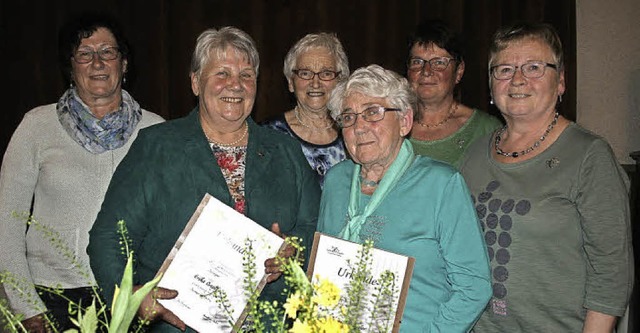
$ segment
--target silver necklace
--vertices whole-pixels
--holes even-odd
[[[232,142],[228,143],[222,143],[214,140],[210,138],[206,131],[204,131],[207,139],[209,143],[215,144],[215,145],[223,147],[231,147],[235,146],[243,140],[246,136],[248,132],[248,125],[246,121],[245,121],[244,125],[244,130],[242,136],[238,139]],[[206,124],[204,125],[208,127]]]
[[[332,120],[330,124],[323,128],[319,128],[307,124],[301,119],[299,111],[297,105],[294,109],[294,113],[297,120],[301,125],[311,130],[312,131],[323,131],[333,127],[334,126],[334,122]]]
[[[553,121],[549,124],[543,135],[531,146],[526,149],[519,152],[516,151],[512,152],[505,152],[499,147],[502,137],[503,132],[507,129],[507,125],[506,125],[496,133],[495,141],[494,144],[496,153],[503,156],[508,157],[516,158],[520,157],[529,153],[540,146],[541,142],[543,142],[554,127],[557,123],[559,116],[559,114],[556,110]]]
[[[422,127],[431,128],[439,127],[443,125],[449,121],[453,116],[458,108],[458,104],[454,101],[452,104],[446,117],[438,123],[436,124],[427,124],[420,122],[418,122]]]

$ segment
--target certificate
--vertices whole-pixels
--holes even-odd
[[[398,332],[404,309],[407,293],[415,262],[414,258],[401,255],[378,249],[372,248],[370,252],[372,259],[369,267],[371,274],[370,278],[366,279],[366,294],[368,298],[364,303],[366,307],[364,311],[361,323],[372,323],[371,316],[376,315],[373,319],[380,318],[381,313],[373,313],[372,298],[375,293],[375,288],[379,283],[382,273],[386,271],[393,273],[394,282],[397,287],[397,292],[391,302],[392,307],[384,312],[382,322],[389,318],[394,325],[389,325],[387,332]],[[346,296],[346,288],[350,283],[353,270],[358,262],[358,251],[362,249],[362,245],[316,232],[312,249],[307,273],[309,277],[315,281],[318,277],[330,280],[342,291],[341,298]],[[361,327],[361,331],[370,331],[365,327]]]
[[[243,270],[243,254],[246,249],[246,241],[251,242],[255,259],[257,291],[261,291],[266,282],[263,266],[266,259],[275,257],[284,243],[283,239],[208,194],[206,194],[158,272],[164,274],[158,286],[178,291],[178,297],[168,300],[158,300],[163,306],[171,311],[192,328],[200,332],[230,332],[233,326],[239,326],[247,316],[245,310],[247,303],[243,282],[247,277]],[[214,298],[212,293],[218,288],[223,290],[227,296],[233,312],[231,316],[225,312]]]

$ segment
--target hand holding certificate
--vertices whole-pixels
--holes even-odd
[[[166,308],[174,313],[189,326],[198,331],[205,332],[229,332],[233,326],[241,323],[246,315],[244,311],[248,301],[247,294],[253,291],[245,291],[245,281],[247,277],[243,263],[243,256],[247,255],[248,245],[252,248],[254,266],[257,272],[254,283],[258,292],[264,287],[266,280],[263,268],[266,260],[275,257],[284,243],[283,239],[207,194],[185,228],[160,270],[164,274],[158,286],[178,291],[178,296],[172,299],[158,301]],[[227,296],[228,308],[223,308],[216,298],[222,292]]]

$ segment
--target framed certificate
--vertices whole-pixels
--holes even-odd
[[[243,269],[243,254],[247,247],[247,242],[251,242],[255,259],[257,291],[261,291],[266,283],[266,275],[263,268],[266,259],[275,257],[284,243],[283,239],[208,194],[206,194],[158,272],[164,274],[158,286],[178,291],[178,297],[168,300],[158,300],[162,305],[174,313],[190,327],[200,332],[229,332],[235,326],[239,326],[246,317],[247,300],[243,282],[247,277]],[[233,314],[226,312],[214,298],[213,293],[218,288],[226,293]]]
[[[357,264],[358,254],[363,245],[316,232],[314,238],[307,274],[310,279],[323,278],[328,279],[343,291],[342,297],[346,297],[346,290],[352,278],[354,266]],[[366,294],[371,298],[374,294],[374,288],[383,272],[390,271],[393,275],[398,291],[391,303],[393,309],[386,311],[390,316],[385,316],[384,320],[391,319],[393,324],[388,326],[388,332],[398,332],[400,325],[415,261],[414,258],[401,255],[378,249],[372,248],[370,253],[372,258],[370,266],[371,276],[366,282]],[[365,300],[366,308],[363,312],[364,316],[360,323],[372,323],[377,319],[370,317],[374,315],[371,300]],[[366,327],[361,327],[362,331],[368,331]]]

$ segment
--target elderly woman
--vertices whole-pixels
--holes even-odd
[[[475,139],[493,131],[503,125],[498,119],[480,110],[466,106],[455,99],[454,94],[457,85],[462,79],[465,69],[461,38],[441,21],[427,21],[417,28],[409,44],[409,54],[407,64],[407,77],[418,98],[418,107],[415,113],[415,121],[410,140],[416,154],[425,155],[451,164],[458,168],[464,153]]]
[[[500,29],[494,36],[489,55],[489,72],[492,98],[506,120],[506,125],[495,134],[478,140],[468,151],[461,168],[473,196],[478,214],[483,223],[492,268],[493,298],[475,328],[475,332],[611,332],[617,317],[623,315],[631,292],[630,251],[630,222],[627,192],[628,181],[606,141],[559,115],[557,105],[565,91],[565,78],[562,46],[554,28],[545,24],[522,24]]]
[[[488,259],[477,218],[462,176],[448,165],[424,156],[415,156],[411,145],[405,138],[412,126],[415,97],[406,79],[375,64],[355,71],[347,81],[338,85],[332,94],[329,104],[333,116],[341,127],[346,146],[352,158],[333,167],[327,175],[320,208],[319,231],[359,243],[373,239],[375,247],[416,258],[416,264],[410,285],[400,332],[466,332],[483,310],[490,296]]]
[[[116,25],[109,18],[86,13],[82,18],[73,20],[60,31],[60,62],[71,83],[57,103],[38,107],[28,112],[14,133],[4,156],[0,178],[0,271],[8,271],[23,283],[18,286],[4,284],[11,306],[16,313],[24,315],[23,325],[31,332],[45,332],[44,312],[48,311],[50,318],[56,322],[58,332],[74,327],[69,320],[68,301],[90,303],[94,294],[91,287],[96,284],[88,267],[89,261],[85,251],[89,239],[88,232],[94,222],[104,195],[115,168],[127,152],[139,129],[164,121],[161,117],[145,110],[121,87],[129,65],[127,44]],[[31,212],[40,224],[58,233],[57,240],[66,244],[64,249],[49,240],[45,232],[34,226],[27,228],[26,220],[12,217],[12,212]],[[60,296],[47,290],[62,288]],[[65,255],[76,256],[76,265]]]
[[[104,289],[105,297],[110,300],[115,285],[122,275],[126,261],[113,259],[122,257],[115,224],[121,219],[125,220],[133,246],[137,267],[134,284],[141,284],[153,278],[205,194],[208,193],[265,227],[288,235],[301,237],[308,245],[316,228],[320,189],[314,174],[309,167],[297,143],[293,139],[257,125],[249,117],[254,104],[259,63],[258,53],[253,40],[245,32],[233,27],[225,27],[218,30],[208,29],[198,37],[191,64],[191,88],[200,103],[188,116],[142,131],[126,157],[116,171],[95,224],[90,233],[89,253],[91,265],[99,285]],[[138,311],[153,320],[163,319],[151,327],[153,332],[169,332],[185,328],[184,323],[168,310],[157,304],[149,294]],[[270,300],[280,297],[284,286],[282,278],[264,287],[263,296]],[[272,280],[278,277],[278,269],[273,260],[268,260],[266,271]],[[160,289],[155,295],[158,299],[175,297],[175,291]]]
[[[265,123],[267,126],[289,135],[298,140],[307,159],[312,168],[317,172],[321,186],[325,175],[329,168],[345,159],[346,155],[343,141],[335,123],[328,113],[327,102],[330,94],[340,80],[349,76],[349,67],[347,57],[341,43],[334,34],[324,33],[306,35],[301,39],[289,50],[284,62],[284,74],[288,82],[289,91],[295,95],[296,101],[296,106],[282,115]]]

